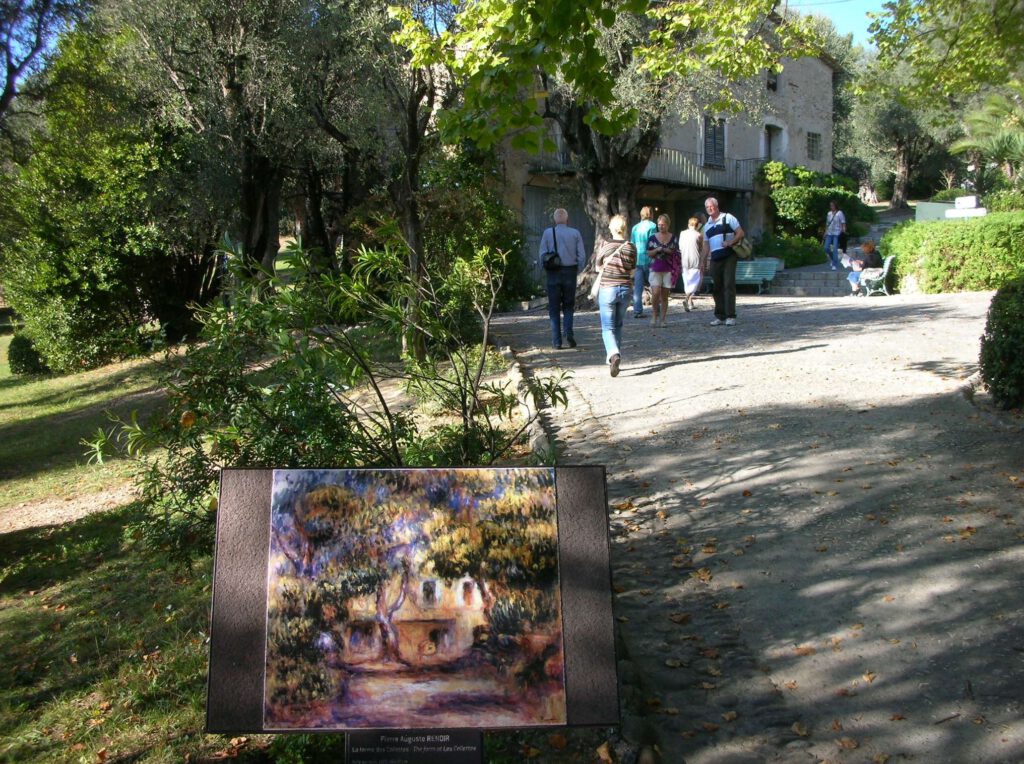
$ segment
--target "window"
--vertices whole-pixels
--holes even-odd
[[[425,607],[434,607],[437,603],[437,596],[436,581],[424,581],[422,587],[422,605]]]
[[[818,133],[808,132],[807,137],[807,156],[809,160],[821,160],[822,156],[821,134]]]
[[[773,71],[769,70],[767,74],[767,79],[766,84],[767,90],[772,91],[777,91],[778,87],[778,73]]]
[[[725,167],[725,120],[705,116],[704,122],[704,166]]]

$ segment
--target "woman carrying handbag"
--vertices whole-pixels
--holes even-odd
[[[624,216],[616,215],[608,222],[612,240],[603,242],[596,258],[596,267],[600,269],[598,299],[599,312],[604,346],[611,376],[617,377],[621,361],[620,347],[623,320],[632,297],[633,275],[636,265],[636,247],[626,239],[627,224]]]

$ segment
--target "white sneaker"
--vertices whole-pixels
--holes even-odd
[[[726,327],[727,326],[735,326],[736,322],[734,318],[727,318],[725,322]]]
[[[723,321],[719,319],[715,318],[708,324],[711,326],[719,326],[723,325]]]

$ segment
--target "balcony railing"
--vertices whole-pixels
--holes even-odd
[[[740,159],[727,159],[721,167],[704,165],[699,154],[675,149],[655,148],[642,177],[646,180],[667,182],[696,188],[751,191],[754,186],[754,178],[759,168],[766,160],[760,158]],[[533,158],[532,165],[534,170],[540,172],[571,172],[576,168],[567,151],[541,153]]]

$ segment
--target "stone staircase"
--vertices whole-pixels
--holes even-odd
[[[845,271],[817,270],[790,270],[777,272],[773,282],[770,294],[774,296],[792,296],[835,297],[844,296],[850,294],[850,286],[847,280]]]
[[[770,295],[782,296],[839,297],[849,295],[851,291],[845,271],[832,271],[825,265],[804,268],[778,271],[773,281]],[[850,243],[848,253],[860,253],[860,242],[870,239],[877,244],[884,234],[904,220],[913,216],[912,212],[901,211],[896,213],[885,214],[873,225],[865,236]]]

